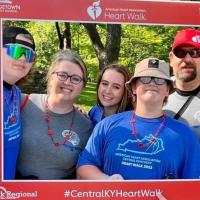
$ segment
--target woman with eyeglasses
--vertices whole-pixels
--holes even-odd
[[[3,164],[4,162],[3,171],[3,179],[7,180],[11,180],[15,178],[16,164],[17,157],[19,152],[19,147],[21,139],[21,125],[20,112],[21,92],[17,85],[26,83],[32,73],[32,68],[35,57],[35,45],[34,40],[32,36],[26,29],[19,27],[9,26],[11,27],[3,27],[3,46],[2,53],[3,75],[3,135],[4,133],[3,140]]]
[[[130,74],[127,68],[119,64],[111,64],[107,66],[100,72],[98,79],[96,88],[97,96],[97,105],[96,105],[90,110],[88,114],[94,126],[100,121],[106,117],[108,116],[128,110],[132,110],[132,100],[130,96],[129,97],[128,92],[125,87],[125,83],[130,79]]]
[[[73,104],[75,100],[79,95],[86,84],[87,80],[87,70],[84,63],[78,54],[69,49],[67,50],[60,51],[54,56],[52,64],[49,69],[47,76],[47,94],[31,94],[27,103],[22,112],[23,137],[17,166],[18,173],[17,176],[18,179],[40,179],[44,180],[69,179],[75,179],[75,169],[79,153],[83,150],[90,135],[93,127],[91,121],[75,108]]]
[[[84,151],[80,154],[77,169],[77,174],[80,179],[112,179],[116,180],[139,179],[198,179],[200,174],[200,160],[198,139],[191,129],[186,125],[171,118],[164,113],[162,108],[166,101],[169,94],[173,93],[173,83],[170,77],[169,70],[169,66],[165,61],[154,58],[148,58],[143,60],[136,65],[134,76],[125,84],[127,88],[133,96],[134,106],[134,111],[128,111],[107,117],[96,125],[94,130],[88,142]]]

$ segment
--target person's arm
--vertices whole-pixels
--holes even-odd
[[[104,168],[104,153],[103,155],[107,131],[109,128],[106,123],[100,122],[98,123],[94,129],[94,130],[88,141],[86,146],[79,156],[79,158],[77,164],[77,178],[82,179],[88,179],[93,180],[97,179],[102,180],[123,180],[122,176],[118,174],[114,174],[108,175],[102,171],[100,170]]]
[[[105,179],[103,180],[107,179],[108,175],[105,174],[95,166],[89,165],[82,165],[84,166],[80,166],[77,171],[77,177],[80,179],[89,179],[91,180],[98,179],[102,180]]]
[[[98,180],[124,180],[122,176],[119,174],[114,174],[110,176],[109,176],[104,173],[98,168],[96,166],[88,165],[82,165],[84,166],[80,166],[77,171],[77,178],[80,179]]]

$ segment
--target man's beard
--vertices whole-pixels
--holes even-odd
[[[190,73],[186,74],[184,73],[180,70],[177,75],[178,75],[177,78],[182,81],[187,83],[188,82],[195,80],[197,76],[197,71],[194,65],[190,63],[187,63],[186,66],[191,68],[194,70]]]

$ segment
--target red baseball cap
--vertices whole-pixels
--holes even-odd
[[[173,46],[172,45],[172,50],[179,46],[192,46],[198,49],[200,49],[200,30],[192,29],[186,29],[178,31],[174,39]]]

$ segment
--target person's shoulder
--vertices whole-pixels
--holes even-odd
[[[197,135],[191,127],[185,122],[178,120],[175,119],[168,116],[166,119],[168,123],[167,124],[167,128],[174,133],[178,135],[180,140],[184,142],[185,144],[192,143],[194,144],[192,145],[198,145],[199,147],[199,140]]]
[[[118,113],[107,117],[103,119],[98,123],[96,125],[94,128],[94,132],[101,135],[107,134],[108,132],[118,127],[122,127],[127,126],[131,118],[132,112],[130,111],[126,111],[124,112]]]
[[[90,125],[91,124],[92,126],[92,123],[89,117],[87,117],[89,116],[83,113],[77,109],[75,109],[76,114],[80,120],[83,125],[84,123],[84,126]]]
[[[89,111],[88,114],[91,115],[92,115],[97,112],[102,112],[103,108],[98,105],[93,106]]]
[[[94,110],[99,109],[99,105],[95,105],[91,107],[90,111]]]
[[[174,131],[182,133],[183,132],[187,134],[189,132],[193,132],[191,127],[185,122],[178,120],[177,120],[172,117],[168,115],[166,116],[166,120],[168,128],[173,129]]]
[[[108,124],[112,124],[113,126],[113,124],[121,122],[123,120],[128,120],[132,114],[132,111],[125,111],[123,112],[111,115],[105,118],[98,123],[104,124],[102,123]]]
[[[29,105],[33,106],[33,105],[38,107],[43,108],[43,105],[45,101],[47,95],[45,94],[31,93],[33,94],[29,94],[28,106]]]
[[[84,114],[80,111],[76,109],[75,110],[75,123],[79,128],[79,130],[83,133],[88,134],[86,135],[91,135],[92,132],[94,127],[93,126],[92,122],[87,115]]]
[[[133,114],[133,111],[131,110],[127,110],[129,111],[125,111],[118,113],[117,113],[113,115],[111,115],[117,118],[122,118],[127,117]]]
[[[37,98],[42,96],[46,96],[46,94],[38,93],[32,93],[28,95],[30,96],[28,97],[33,98]]]
[[[47,95],[45,94],[36,93],[33,93],[29,94],[29,99],[35,101],[33,100],[37,100],[45,97]]]
[[[167,114],[166,115],[166,122],[172,124],[170,125],[181,126],[188,126],[186,124],[180,121],[175,119],[171,116]]]

